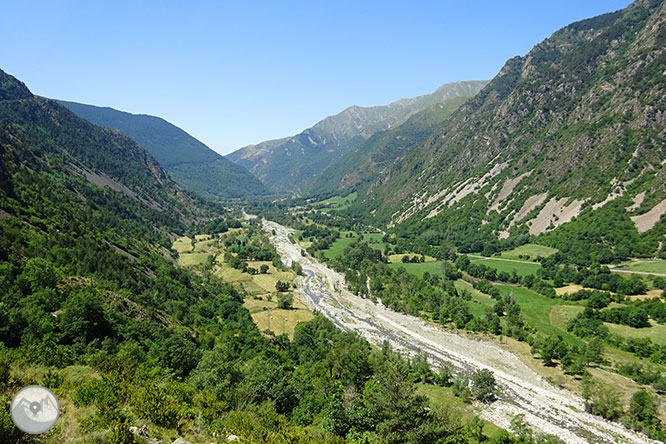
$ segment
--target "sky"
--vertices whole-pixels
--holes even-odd
[[[369,106],[384,105],[399,99],[431,93],[443,84],[461,80],[490,80],[511,56],[524,55],[535,45],[568,23],[626,7],[629,0],[403,1],[234,1],[22,1],[4,2],[0,19],[0,68],[24,81],[34,94],[119,109],[123,111],[160,116],[183,129],[223,155],[252,143],[296,134],[351,105]]]

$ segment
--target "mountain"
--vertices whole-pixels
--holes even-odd
[[[154,216],[175,224],[198,218],[205,214],[203,202],[188,193],[173,182],[165,171],[151,155],[130,138],[111,129],[100,127],[81,118],[54,101],[32,95],[25,85],[10,75],[0,71],[0,138],[3,150],[2,179],[3,189],[7,196],[21,197],[20,188],[13,188],[14,175],[26,174],[36,180],[53,181],[55,188],[63,187],[83,199],[91,183],[95,192],[110,193],[106,191],[100,191],[99,187],[119,193],[144,212],[150,210]]]
[[[242,299],[258,300],[267,290],[257,283],[251,295],[222,280],[219,257],[226,255],[245,265],[234,272],[253,277],[245,259],[260,259],[266,268],[260,275],[292,280],[295,273],[281,269],[280,256],[262,232],[260,220],[229,220],[230,213],[179,188],[151,155],[130,138],[111,129],[94,125],[53,101],[32,95],[24,84],[0,70],[0,342],[0,422],[1,443],[138,442],[281,442],[334,444],[348,442],[352,414],[366,418],[354,425],[353,432],[372,442],[437,442],[466,443],[478,436],[484,424],[460,398],[444,404],[447,415],[438,413],[439,407],[417,392],[415,366],[389,347],[374,348],[355,332],[344,332],[318,313],[294,328],[293,338],[257,328]],[[18,430],[11,418],[25,406],[9,407],[18,389],[36,383],[54,390],[62,407],[57,425],[40,439]],[[174,238],[188,245],[178,251],[201,259],[196,265],[177,267]],[[432,374],[431,382],[418,385],[435,391],[434,374],[424,359],[417,372]],[[344,425],[331,428],[326,425],[330,418],[344,418]],[[397,418],[396,405],[408,406]]]
[[[665,223],[658,220],[666,211],[666,172],[663,165],[666,158],[666,7],[662,1],[639,0],[625,9],[568,25],[534,47],[526,56],[511,58],[489,84],[438,126],[425,140],[393,159],[382,176],[370,184],[355,206],[359,214],[375,213],[378,218],[408,231],[434,229],[462,248],[476,250],[482,244],[540,235],[544,242],[553,243],[558,234],[542,234],[554,230],[594,240],[611,259],[657,249],[657,234],[666,230]],[[630,245],[640,234],[651,242]],[[615,230],[635,233],[621,238]],[[585,219],[586,226],[566,222]],[[606,232],[595,225],[605,219]]]
[[[377,132],[359,146],[346,152],[314,177],[310,192],[315,193],[320,193],[340,191],[344,193],[369,182],[381,176],[386,168],[391,165],[394,160],[411,147],[420,143],[442,122],[470,97],[460,96],[445,100],[413,115],[405,122],[390,129]]]
[[[266,194],[266,189],[252,174],[217,153],[181,129],[158,117],[147,115],[140,115],[123,112],[114,109],[58,100],[57,102],[66,107],[81,117],[95,124],[112,128],[133,139],[154,156],[176,183],[208,200],[216,200]]]
[[[249,170],[273,191],[298,193],[309,191],[313,186],[317,175],[334,162],[361,145],[374,134],[401,124],[418,112],[450,99],[460,97],[472,97],[487,83],[483,81],[470,81],[446,84],[431,94],[408,99],[402,99],[386,106],[366,107],[352,106],[337,114],[324,119],[312,127],[295,136],[281,139],[268,141],[242,148],[228,155],[227,158]]]

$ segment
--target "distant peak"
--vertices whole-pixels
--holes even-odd
[[[6,72],[0,70],[0,100],[12,100],[27,99],[32,97],[32,94],[25,84]]]

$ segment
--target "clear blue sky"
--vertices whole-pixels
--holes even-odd
[[[24,81],[35,94],[160,116],[180,127],[223,155],[250,143],[296,134],[330,114],[336,114],[351,104],[366,106],[386,104],[398,99],[429,93],[448,81],[491,79],[508,58],[528,52],[531,47],[568,23],[625,7],[629,0],[451,1],[265,1],[65,1],[5,1],[0,18],[0,68]]]

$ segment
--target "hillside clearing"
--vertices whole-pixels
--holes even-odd
[[[535,274],[538,269],[541,268],[541,264],[534,262],[520,261],[516,261],[508,259],[497,258],[493,258],[468,254],[467,256],[471,262],[478,265],[481,264],[495,269],[499,272],[504,272],[511,273],[514,271],[520,276],[526,276],[531,274]]]
[[[529,243],[501,253],[499,257],[511,259],[522,259],[527,257],[531,260],[534,260],[539,257],[549,257],[558,251],[557,249],[537,244]]]

